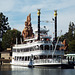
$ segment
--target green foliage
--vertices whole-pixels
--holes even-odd
[[[16,42],[16,38],[18,38],[18,43],[20,43],[21,32],[17,30],[7,30],[7,31],[3,36],[2,41],[2,45],[3,49],[9,48],[13,48],[12,47]]]
[[[8,16],[7,18],[4,14],[3,16],[3,13],[0,13],[0,51],[4,50],[2,48],[2,39],[3,35],[6,31],[11,29],[8,24],[9,24],[8,21]]]
[[[9,24],[8,21],[8,16],[7,18],[4,14],[3,16],[3,13],[0,13],[0,38],[2,38],[3,34],[4,33],[8,30],[10,30],[11,29],[8,24]]]
[[[69,44],[69,49],[68,47],[69,51],[69,54],[71,52],[75,52],[75,26],[73,22],[70,22],[69,27],[69,28],[68,32],[60,37],[60,40],[64,41],[62,40],[66,39],[68,44]]]
[[[0,51],[2,51],[2,42],[0,40]]]
[[[75,40],[73,40],[69,42],[69,49],[71,53],[75,53]]]

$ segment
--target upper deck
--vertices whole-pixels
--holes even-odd
[[[48,36],[47,32],[50,31],[48,29],[44,28],[45,29],[41,29],[40,32],[40,40],[37,39],[37,35],[36,37],[37,34],[37,29],[35,32],[36,36],[35,34],[35,37],[33,38],[26,38],[22,44],[17,44],[13,46],[13,50],[15,50],[17,49],[17,52],[21,52],[19,51],[24,52],[32,51],[39,50],[54,50],[55,48],[56,47],[56,50],[60,50],[60,46],[61,47],[65,45],[61,44],[61,42],[58,42],[57,45],[57,47],[56,44],[53,43],[51,39],[51,36]],[[14,52],[15,52],[16,51],[14,51]]]

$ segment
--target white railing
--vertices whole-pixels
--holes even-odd
[[[39,59],[32,61],[35,63],[33,64],[40,63],[38,64],[43,63],[61,63],[61,59]]]
[[[41,55],[39,54],[44,55],[52,55],[53,51],[54,50],[35,50],[35,51],[23,52],[13,52],[13,56],[16,56],[14,55],[19,56],[31,56],[31,54],[36,55]],[[56,50],[54,54],[55,55],[64,55],[64,51],[58,51]],[[37,52],[36,53],[36,51],[37,51]]]

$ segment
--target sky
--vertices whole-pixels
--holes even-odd
[[[3,13],[7,18],[8,16],[8,20],[10,27],[13,29],[14,28],[22,32],[25,26],[25,22],[27,17],[30,12],[31,14],[31,21],[33,29],[33,31],[37,28],[38,22],[37,9],[41,9],[41,16],[40,14],[41,19],[39,19],[43,22],[40,23],[41,27],[46,26],[49,30],[49,34],[53,36],[54,36],[53,31],[54,33],[54,21],[53,23],[52,18],[54,18],[54,10],[57,10],[58,15],[57,16],[57,26],[58,36],[65,34],[67,32],[68,32],[69,23],[72,22],[74,22],[75,24],[75,0],[0,0],[0,12],[4,12]],[[44,22],[46,21],[50,21],[48,23]],[[60,31],[62,30],[62,32],[60,35]]]

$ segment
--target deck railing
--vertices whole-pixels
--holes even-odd
[[[35,63],[33,64],[40,63],[60,63],[61,61],[61,59],[40,59],[32,61]]]

